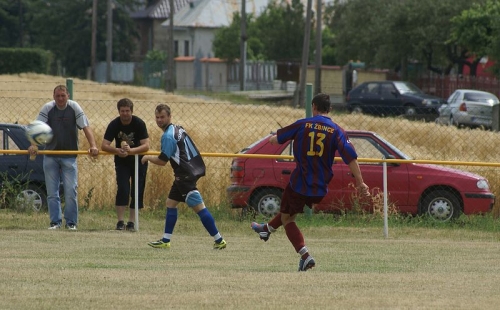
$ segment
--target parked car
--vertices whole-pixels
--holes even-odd
[[[458,217],[461,213],[468,214],[486,213],[491,210],[495,201],[495,195],[490,191],[488,180],[477,174],[437,165],[410,163],[389,163],[387,169],[388,203],[395,205],[399,212],[416,215],[426,214],[439,221],[446,221]],[[272,216],[279,211],[282,193],[289,181],[290,175],[295,166],[293,159],[254,158],[237,157],[233,160],[230,171],[231,185],[226,189],[232,208],[252,208],[266,216]],[[334,177],[329,186],[329,191],[321,203],[314,206],[314,212],[335,212],[349,210],[353,207],[352,195],[355,193],[354,180],[347,165],[336,161],[333,166]],[[346,131],[357,151],[360,158],[387,158],[405,160],[410,159],[407,155],[377,134],[369,131]],[[383,167],[382,163],[359,162],[365,183],[370,187],[373,196],[383,192]],[[267,136],[242,150],[241,154],[259,154],[292,155],[292,142],[281,145],[271,145]]]
[[[365,113],[379,115],[400,115],[413,116],[419,114],[432,114],[437,115],[439,107],[446,102],[444,99],[434,96],[425,93],[412,83],[401,81],[372,81],[363,83],[353,89],[348,93],[346,101],[348,110],[352,113]]]
[[[436,119],[436,123],[441,124],[451,125],[459,127],[464,126],[473,128],[480,127],[487,129],[492,129],[493,113],[493,106],[499,104],[499,99],[495,95],[488,92],[468,89],[457,89],[439,109],[439,115]]]
[[[0,190],[4,191],[7,195],[13,195],[16,197],[9,197],[9,203],[27,204],[35,210],[38,211],[47,205],[47,201],[43,168],[43,156],[36,156],[35,160],[30,160],[28,154],[12,154],[0,153]],[[30,144],[26,136],[26,126],[18,124],[14,124],[0,123],[0,142],[2,150],[27,150]]]

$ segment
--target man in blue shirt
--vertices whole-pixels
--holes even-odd
[[[303,235],[295,222],[296,214],[303,213],[304,205],[312,208],[313,204],[320,202],[327,193],[329,183],[333,177],[332,167],[336,151],[338,151],[344,162],[348,164],[356,183],[357,190],[363,196],[369,196],[369,187],[364,183],[357,159],[357,154],[347,135],[341,127],[332,121],[328,114],[330,110],[330,97],[325,94],[317,94],[312,101],[312,117],[299,120],[288,126],[277,130],[276,135],[270,136],[270,144],[282,144],[293,139],[293,152],[296,166],[290,177],[290,182],[284,190],[279,213],[266,224],[251,223],[252,229],[257,232],[262,240],[267,241],[271,233],[283,225],[288,238],[301,257],[299,263],[298,271],[306,271],[315,266],[315,260],[308,252]]]
[[[205,206],[201,195],[196,186],[197,180],[201,177],[205,175],[205,165],[200,153],[191,139],[182,126],[171,124],[171,111],[170,107],[164,104],[159,104],[155,110],[156,123],[164,132],[161,138],[161,151],[159,156],[145,155],[141,161],[144,164],[149,161],[156,165],[165,166],[169,161],[174,171],[175,179],[168,196],[166,203],[167,208],[164,232],[163,238],[157,241],[149,242],[148,245],[155,248],[170,248],[170,241],[177,219],[177,206],[180,202],[184,202],[199,216],[200,220],[205,228],[214,239],[214,243],[213,248],[217,250],[226,248],[226,242],[222,237],[217,228],[214,219],[209,211]]]

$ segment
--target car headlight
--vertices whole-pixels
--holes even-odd
[[[483,179],[479,180],[478,179],[476,186],[480,189],[487,189],[485,190],[489,189],[489,185],[487,180]]]

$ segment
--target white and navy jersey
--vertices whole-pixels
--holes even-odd
[[[178,125],[170,124],[165,131],[161,138],[161,151],[159,158],[164,161],[169,161],[174,171],[175,176],[182,179],[187,178],[192,178],[197,179],[205,175],[205,165],[200,153],[192,140],[184,129]]]
[[[59,109],[54,101],[46,103],[41,109],[37,118],[37,119],[46,123],[52,128],[54,136],[51,142],[47,144],[45,150],[78,150],[78,129],[82,129],[89,126],[89,122],[81,107],[77,102],[68,99],[65,109]],[[48,155],[46,156],[76,157],[76,155]]]

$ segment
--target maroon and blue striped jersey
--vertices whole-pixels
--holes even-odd
[[[277,130],[277,137],[278,141],[281,145],[287,141],[293,140],[293,153],[295,160],[296,166],[290,177],[290,184],[292,189],[298,193],[307,196],[326,196],[328,189],[328,184],[333,177],[333,166],[336,150],[339,154],[344,162],[348,165],[352,160],[357,159],[357,154],[355,149],[344,130],[327,116],[319,115],[299,120],[292,124]]]

